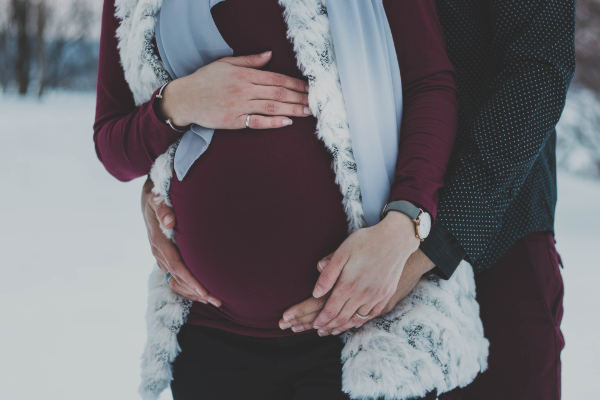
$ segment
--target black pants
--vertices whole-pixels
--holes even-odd
[[[329,400],[348,400],[349,398],[341,389],[341,370],[342,366],[340,358],[343,341],[337,336],[328,336],[320,337],[314,333],[305,333],[293,336],[276,338],[259,338],[236,334],[214,328],[188,325],[184,325],[178,334],[178,340],[182,350],[173,363],[173,378],[171,388],[174,400]]]

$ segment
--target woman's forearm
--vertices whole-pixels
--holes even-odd
[[[437,209],[437,194],[443,183],[443,179],[456,135],[457,119],[457,105],[454,69],[447,56],[444,37],[436,13],[434,0],[398,1],[383,1],[395,44],[402,78],[403,92],[403,116],[395,177],[388,200],[408,200],[422,207],[435,217]]]
[[[153,106],[153,100],[150,100],[126,114],[97,119],[94,125],[94,142],[97,155],[107,170],[119,180],[126,181],[148,174],[155,159],[161,154],[181,135],[169,127],[159,118]]]
[[[400,138],[400,144],[394,182],[391,189],[389,200],[407,200],[413,202],[426,210],[435,218],[437,209],[438,197],[438,191],[443,185],[443,180],[456,135],[457,115],[457,107],[453,76],[450,72],[440,72],[414,83],[414,87],[407,90],[404,102],[404,114]]]
[[[148,102],[136,107],[130,90],[125,80],[117,48],[116,29],[118,22],[114,14],[114,3],[107,0],[104,4],[100,42],[96,113],[94,125],[94,142],[97,155],[107,170],[119,180],[126,181],[147,174],[157,156],[161,154],[180,136],[160,119],[156,111],[154,96]]]

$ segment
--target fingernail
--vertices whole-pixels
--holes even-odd
[[[313,329],[321,329],[321,328],[320,324],[316,324],[316,322],[313,326]]]
[[[338,330],[334,330],[330,333],[333,335],[338,335],[340,332]]]
[[[204,304],[207,304],[207,302],[204,298],[200,297],[199,296],[198,301]]]
[[[304,107],[304,113],[308,115],[312,114],[311,113],[311,111],[309,107]]]
[[[290,119],[284,119],[283,122],[284,127],[285,126],[290,125],[294,122]]]
[[[152,199],[153,202],[157,205],[161,203],[162,202],[162,198],[159,196],[153,196]]]
[[[291,324],[290,322],[281,322],[279,325],[281,329],[285,329],[290,328]]]
[[[293,328],[292,326],[292,331],[297,332],[299,332],[304,331],[304,327],[302,326],[294,326]]]
[[[313,297],[318,298],[322,296],[323,288],[319,285],[317,285],[314,290],[313,293]]]
[[[213,299],[211,299],[207,300],[213,305],[216,307],[219,307],[218,303]]]
[[[286,314],[288,315],[284,315],[283,317],[285,321],[292,321],[290,320],[294,319],[294,315],[292,314]]]
[[[327,335],[327,332],[323,330],[318,330],[318,332],[317,332],[319,336],[323,336]]]
[[[262,53],[261,54],[262,57],[269,55],[272,51],[273,50],[268,50],[270,51],[266,51]]]
[[[308,92],[310,88],[309,84],[306,84],[305,87],[305,91],[307,91]]]
[[[174,220],[172,216],[168,215],[163,218],[163,224],[165,225],[169,225]]]
[[[323,259],[318,262],[318,266],[319,266],[321,271],[328,265],[329,261],[329,259]]]

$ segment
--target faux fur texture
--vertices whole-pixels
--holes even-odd
[[[133,94],[135,104],[139,105],[148,100],[154,91],[170,79],[158,56],[154,53],[152,43],[157,16],[163,0],[115,0],[116,10],[116,15],[121,21],[116,32],[121,63],[123,67],[125,78]]]
[[[448,281],[432,277],[423,279],[411,294],[397,305],[395,309],[368,322],[360,328],[347,331],[340,336],[344,346],[341,356],[343,364],[343,389],[354,399],[406,399],[422,396],[433,390],[442,393],[471,382],[477,374],[487,368],[488,342],[484,336],[475,295],[475,283],[471,266],[464,261]],[[335,59],[324,0],[279,0],[288,27],[287,36],[293,43],[298,65],[309,82],[309,105],[317,120],[317,134],[333,156],[332,166],[343,197],[349,233],[364,226],[363,212],[358,181],[341,89]],[[156,400],[172,379],[171,364],[180,351],[176,336],[187,317],[192,302],[174,293],[166,283],[162,271],[155,264],[150,275],[147,314],[147,341],[142,358],[142,380],[139,391],[144,400]],[[149,99],[154,90],[169,79],[151,45],[155,22],[162,0],[116,0],[117,14],[121,21],[117,34],[121,59],[126,78],[138,105]],[[169,204],[169,185],[172,174],[173,156],[177,142],[155,161],[151,173],[155,192]],[[172,231],[165,231],[166,235],[173,239]]]

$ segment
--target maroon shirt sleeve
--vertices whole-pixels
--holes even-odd
[[[135,105],[133,96],[125,79],[117,47],[116,30],[119,22],[115,15],[114,0],[105,0],[103,9],[99,56],[96,111],[94,126],[94,142],[97,155],[107,170],[120,181],[127,181],[149,173],[154,160],[168,148],[180,135],[161,120],[156,112],[155,106],[157,89],[150,100],[138,106]]]
[[[395,177],[389,200],[408,200],[422,207],[435,217],[437,209],[437,193],[443,182],[443,177],[455,137],[457,108],[453,68],[446,55],[444,39],[432,0],[384,1],[396,48],[402,77],[404,108],[399,153]],[[120,180],[129,180],[148,173],[156,157],[164,152],[180,135],[158,118],[154,105],[155,98],[136,108],[121,67],[115,34],[118,22],[114,14],[114,1],[106,0],[104,6],[99,60],[96,119],[94,125],[94,140],[98,156],[108,171]]]
[[[394,181],[388,201],[399,200],[411,201],[426,210],[435,218],[437,212],[438,192],[443,184],[443,178],[456,136],[458,108],[456,94],[454,69],[447,56],[444,36],[437,17],[434,0],[411,0],[399,1],[387,0],[384,4],[394,41],[401,74],[403,90],[403,118],[401,127],[399,152]]]

